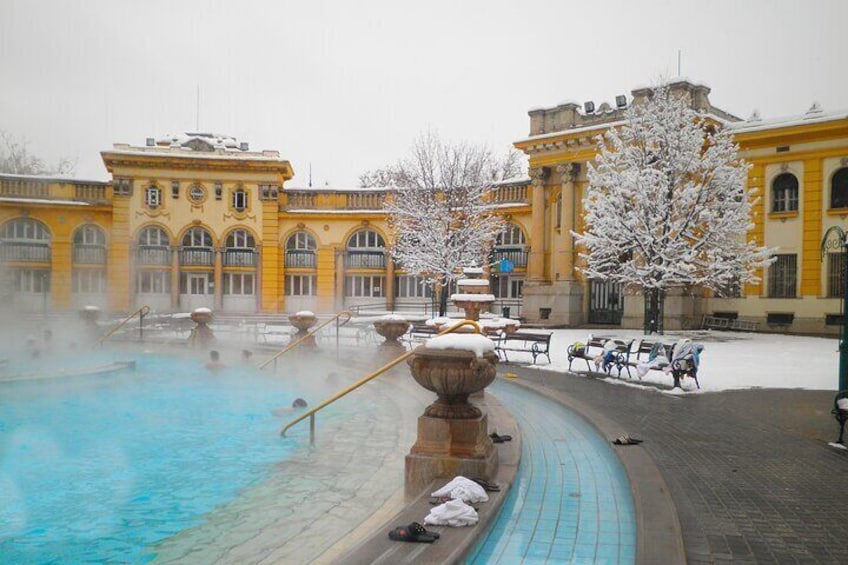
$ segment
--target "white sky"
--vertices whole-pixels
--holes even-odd
[[[764,118],[804,113],[814,99],[827,110],[848,108],[848,74],[843,70],[848,47],[848,2],[841,0],[651,1],[427,1],[296,2],[222,1],[0,0],[0,129],[28,140],[30,152],[52,161],[64,156],[77,158],[77,177],[107,179],[98,152],[120,141],[142,146],[146,137],[196,129],[196,89],[200,88],[200,130],[232,134],[256,149],[277,149],[295,168],[294,186],[306,185],[311,162],[314,185],[353,186],[362,172],[398,160],[419,132],[431,127],[448,139],[485,143],[499,152],[529,133],[528,109],[573,100],[614,101],[614,96],[677,74],[678,49],[682,51],[682,75],[711,86],[713,104],[745,118],[757,107]]]

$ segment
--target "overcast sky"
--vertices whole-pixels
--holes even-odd
[[[276,149],[293,164],[296,176],[291,186],[306,186],[311,162],[314,185],[355,186],[361,173],[404,157],[417,134],[431,127],[445,139],[486,144],[499,153],[529,133],[528,109],[566,101],[614,101],[614,96],[677,74],[678,50],[682,53],[682,75],[712,87],[711,103],[746,119],[756,107],[764,118],[801,114],[816,100],[827,110],[848,109],[848,0],[642,1],[380,1],[99,1],[0,0],[0,129],[28,140],[30,151],[51,161],[63,156],[77,158],[76,177],[107,179],[99,152],[120,141],[143,146],[146,137],[195,130],[199,106],[199,130],[233,135],[257,149]]]

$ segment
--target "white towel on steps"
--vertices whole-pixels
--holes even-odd
[[[444,486],[431,494],[434,497],[441,497],[448,496],[453,499],[458,499],[468,503],[474,503],[487,502],[489,498],[484,488],[476,482],[462,476],[457,476]]]
[[[461,500],[451,500],[433,508],[424,520],[424,525],[461,526],[471,526],[476,525],[479,519],[476,510]]]

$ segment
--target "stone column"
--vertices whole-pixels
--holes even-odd
[[[394,285],[394,261],[390,254],[386,251],[386,265],[385,298],[387,310],[392,311],[394,310]]]
[[[530,251],[528,261],[527,277],[529,282],[538,282],[544,280],[545,218],[545,193],[544,186],[548,171],[543,167],[530,169],[532,189],[532,210]]]
[[[180,251],[180,246],[172,246],[171,277],[171,308],[173,312],[179,310],[180,284],[180,263],[179,259]]]
[[[213,252],[213,276],[214,306],[215,310],[221,310],[223,307],[223,256],[224,252],[222,248],[215,248]]]
[[[571,233],[575,228],[576,191],[575,182],[580,169],[579,163],[567,163],[556,166],[556,171],[561,181],[562,207],[560,220],[561,240],[562,244],[557,253],[554,272],[559,273],[559,280],[575,281],[574,272],[574,259],[576,255],[574,247],[574,239]]]

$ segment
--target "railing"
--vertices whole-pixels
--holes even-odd
[[[312,329],[303,336],[290,344],[257,367],[261,370],[268,366],[273,361],[276,369],[276,360],[284,354],[293,349],[302,343],[310,339],[316,333],[331,322],[336,321],[336,340],[337,354],[338,356],[339,338],[339,328],[349,322],[352,317],[352,313],[347,310],[340,312],[321,324]],[[342,316],[347,316],[343,322],[340,322]]]
[[[75,185],[75,198],[79,200],[95,202],[106,201],[106,186],[90,185]]]
[[[512,262],[515,267],[527,267],[528,251],[520,249],[496,249],[493,252],[493,262],[498,262],[503,259],[506,259]]]
[[[242,266],[249,267],[256,266],[257,262],[257,253],[251,249],[225,249],[223,256],[223,266]]]
[[[34,262],[42,263],[51,261],[51,249],[47,243],[32,243],[2,242],[0,245],[0,261],[11,261]]]
[[[529,203],[527,185],[523,185],[503,186],[492,189],[492,198],[495,203]]]
[[[315,209],[315,194],[308,192],[293,192],[285,191],[287,199],[286,209]]]
[[[106,247],[99,245],[95,245],[75,244],[73,250],[73,262],[80,264],[106,264]]]
[[[346,205],[347,209],[382,210],[386,192],[364,192],[360,193],[346,193]]]
[[[38,198],[49,198],[49,183],[30,180],[4,179],[0,179],[0,195],[4,196]]]
[[[114,334],[128,322],[137,315],[139,316],[139,340],[143,342],[143,318],[151,311],[150,307],[145,305],[129,315],[116,326],[105,334],[95,343],[93,347],[97,347]]]
[[[414,354],[415,349],[411,349],[390,362],[334,395],[317,406],[309,410],[283,427],[280,432],[280,436],[285,436],[286,431],[293,426],[307,418],[310,418],[310,444],[314,444],[315,421],[314,418],[316,413],[343,397],[379,376]],[[471,325],[477,334],[481,333],[480,327],[478,323],[470,320],[463,320],[437,334],[439,336],[456,331],[458,328]]]
[[[211,248],[201,247],[184,247],[179,250],[179,261],[181,266],[210,266],[214,265],[214,252]]]
[[[369,268],[384,269],[386,266],[386,256],[385,252],[379,251],[347,251],[345,255],[345,268]]]
[[[171,265],[171,252],[170,248],[161,246],[139,246],[136,250],[136,262],[140,265]]]
[[[315,268],[316,264],[316,255],[314,251],[310,250],[286,250],[285,255],[285,267],[304,268]]]

